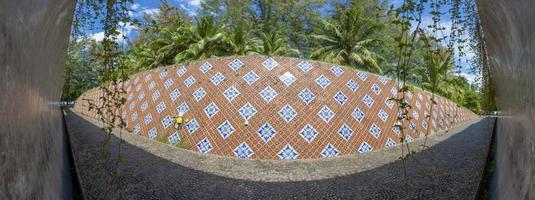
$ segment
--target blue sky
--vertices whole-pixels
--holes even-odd
[[[158,0],[133,0],[136,2],[128,7],[132,10],[129,14],[135,18],[139,18],[145,14],[151,15],[159,12],[159,6],[161,2]],[[173,6],[181,9],[187,12],[191,16],[195,16],[201,6],[202,0],[168,0],[168,3]],[[467,52],[467,55],[461,58],[460,66],[466,66],[461,69],[461,75],[466,77],[469,81],[473,82],[476,76],[470,73],[468,64],[468,60],[474,56],[473,52]],[[125,24],[123,33],[127,38],[131,38],[137,35],[136,27],[129,24]],[[104,35],[100,30],[96,30],[91,32],[90,37],[96,40],[101,40]],[[446,28],[446,30],[450,29],[451,25],[449,21],[449,16],[445,15],[440,25]],[[422,25],[424,26],[432,23],[431,17],[427,12],[423,17],[423,21]],[[390,0],[390,3],[397,7],[402,4],[403,0]]]

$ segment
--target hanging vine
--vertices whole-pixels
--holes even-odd
[[[407,75],[410,71],[409,64],[415,51],[420,41],[424,43],[424,48],[425,54],[424,59],[428,75],[431,76],[431,92],[429,113],[426,112],[425,117],[427,121],[424,127],[426,130],[421,150],[427,149],[427,139],[432,129],[430,125],[436,101],[437,86],[444,80],[440,77],[446,77],[446,71],[449,66],[455,64],[458,74],[461,68],[461,57],[466,56],[465,50],[467,45],[476,54],[479,65],[485,65],[482,60],[485,60],[478,57],[485,55],[484,48],[480,40],[474,39],[481,35],[480,26],[471,24],[478,21],[474,0],[404,0],[401,6],[395,9],[392,7],[390,12],[394,14],[393,24],[398,25],[401,31],[399,36],[395,38],[398,48],[398,58],[395,67],[395,73],[398,91],[396,95],[388,100],[395,101],[398,111],[398,117],[394,128],[400,131],[401,153],[400,157],[403,167],[403,174],[405,178],[407,187],[410,187],[410,181],[407,175],[406,164],[407,159],[412,158],[419,165],[423,167],[422,163],[413,155],[417,152],[411,149],[407,141],[407,134],[406,130],[411,122],[412,118],[409,114],[412,108],[405,96],[414,89],[407,82]],[[432,21],[426,27],[422,27],[423,25],[422,17],[427,11]],[[447,12],[449,16],[450,28],[448,29],[442,24],[444,15]],[[468,28],[469,31],[471,40],[467,39],[465,33]],[[444,6],[450,7],[447,11],[444,11]],[[457,63],[453,62],[454,58],[457,58]]]
[[[124,32],[124,26],[130,22],[127,5],[133,3],[132,0],[82,0],[77,3],[75,14],[75,18],[73,26],[73,35],[71,39],[76,39],[80,37],[84,37],[84,33],[101,25],[105,36],[99,44],[101,49],[97,52],[96,59],[102,67],[98,68],[99,80],[98,79],[100,95],[97,101],[85,99],[89,105],[89,111],[94,110],[102,124],[102,129],[105,133],[105,137],[100,146],[99,153],[102,163],[96,163],[95,168],[100,171],[101,177],[101,185],[104,191],[99,198],[108,198],[113,190],[112,177],[120,175],[118,169],[120,164],[124,162],[121,152],[121,145],[123,142],[121,139],[114,153],[115,157],[111,157],[111,145],[113,136],[112,131],[117,128],[119,129],[119,137],[121,137],[122,129],[127,126],[124,120],[122,108],[126,101],[125,97],[124,82],[127,78],[125,67],[122,63],[123,56],[120,42],[126,39],[122,33]],[[111,165],[107,165],[108,161],[114,163]]]

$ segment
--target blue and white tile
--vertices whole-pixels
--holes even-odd
[[[257,130],[257,134],[263,141],[267,143],[267,142],[277,134],[276,130],[268,123],[266,122]]]
[[[241,116],[247,121],[256,114],[257,110],[248,102],[238,110]]]
[[[346,124],[344,123],[338,131],[338,133],[344,140],[349,141],[351,138],[353,134],[353,130]]]
[[[151,96],[151,97],[153,101],[153,102],[157,100],[160,96],[161,95],[159,90],[156,90]]]
[[[298,133],[309,143],[311,143],[315,138],[318,134],[318,133],[314,127],[312,125],[308,124]]]
[[[381,133],[381,130],[379,126],[378,127],[375,123],[371,123],[373,124],[371,125],[369,131],[372,135],[373,137],[374,135],[374,138],[378,139]]]
[[[225,98],[230,102],[232,102],[236,97],[240,95],[240,93],[234,86],[230,86],[227,90],[225,90],[223,94],[224,94]]]
[[[358,83],[351,79],[351,80],[348,81],[347,84],[346,84],[349,89],[354,92],[357,90],[358,90],[359,86]]]
[[[178,113],[182,112],[185,113],[189,111],[189,107],[187,103],[185,101],[181,103],[176,109]]]
[[[208,138],[204,137],[206,138],[203,139],[196,145],[199,150],[202,154],[206,154],[210,152],[213,148],[211,144],[208,139]]]
[[[189,133],[192,134],[200,128],[200,126],[196,119],[194,118],[186,124],[186,127]]]
[[[289,123],[297,114],[296,110],[288,104],[287,104],[282,108],[281,109],[278,113],[286,122],[287,123]]]
[[[279,79],[288,87],[289,86],[297,80],[295,76],[289,72],[286,72],[280,76],[279,75]]]
[[[327,106],[323,106],[318,113],[318,114],[323,121],[327,123],[329,123],[332,119],[334,117],[335,113],[331,111],[331,109]]]
[[[278,155],[280,159],[285,160],[291,160],[296,159],[299,155],[299,153],[289,144],[288,144],[276,155]]]
[[[359,71],[357,71],[357,76],[363,81],[367,80],[368,76],[365,72]]]
[[[202,64],[199,68],[200,71],[204,74],[212,68],[212,65],[210,63],[206,62]]]
[[[307,88],[304,88],[298,95],[300,99],[308,105],[309,104],[315,99],[315,95],[312,91]]]
[[[168,142],[173,145],[177,144],[181,141],[180,134],[179,136],[178,132],[175,132],[168,137]]]
[[[246,159],[250,158],[254,153],[252,149],[244,142],[237,147],[233,151],[235,155],[239,158]]]
[[[155,127],[153,128],[148,131],[148,135],[149,139],[150,139],[154,140],[157,136],[157,130]]]
[[[312,64],[307,61],[302,61],[302,62],[298,64],[298,68],[302,70],[302,71],[306,73],[310,71],[312,68],[313,70],[313,68]]]
[[[255,82],[260,78],[254,71],[251,71],[249,72],[243,76],[243,80],[249,85],[251,85]]]
[[[218,85],[223,81],[225,80],[224,74],[223,76],[220,72],[218,72],[210,78],[211,82],[215,85],[217,86]]]
[[[235,59],[229,63],[228,64],[229,67],[234,71],[235,71],[245,65],[243,63],[242,61],[238,59]]]
[[[166,106],[164,102],[163,101],[159,103],[156,107],[156,111],[159,113],[163,112],[166,108]]]
[[[219,112],[219,108],[217,106],[214,102],[211,102],[209,105],[204,108],[204,111],[205,113],[210,119]]]
[[[342,92],[340,91],[336,93],[333,97],[337,103],[338,102],[340,105],[344,105],[344,104],[348,99],[348,97]]]
[[[171,79],[169,79],[164,82],[164,87],[166,90],[170,88],[174,83],[175,82]]]
[[[367,143],[366,142],[362,142],[358,150],[359,153],[364,153],[373,151],[373,147]]]
[[[380,119],[384,122],[386,122],[388,118],[388,116],[389,116],[387,112],[382,109],[380,109],[378,113],[378,115],[379,119]]]
[[[176,89],[168,95],[170,96],[170,97],[173,102],[181,96],[181,93],[179,89],[178,88]]]
[[[177,70],[176,74],[180,77],[182,77],[187,71],[187,69],[183,67],[181,67],[181,68]]]
[[[228,138],[235,130],[235,129],[227,119],[226,121],[222,123],[222,124],[218,126],[217,130],[218,132],[223,138],[224,139]]]
[[[351,114],[352,117],[360,123],[362,122],[365,116],[365,115],[361,110],[361,109],[357,107],[358,108],[355,108]]]
[[[370,108],[372,107],[370,106],[372,106],[374,102],[373,98],[368,95],[365,95],[362,100],[362,102]]]
[[[268,103],[275,98],[278,94],[274,89],[269,86],[268,86],[260,92],[260,95],[265,102]]]
[[[270,58],[266,59],[263,63],[262,61],[262,65],[265,66],[263,67],[270,71],[274,68],[278,66],[279,65],[273,58]]]
[[[194,97],[197,102],[203,99],[206,94],[205,90],[201,87],[197,89],[193,94]]]
[[[375,94],[379,95],[381,91],[381,89],[377,84],[373,84],[371,87],[371,89]]]
[[[151,113],[147,114],[144,118],[144,122],[146,126],[148,124],[153,121],[151,120],[153,119]]]
[[[167,129],[173,122],[172,118],[168,115],[169,116],[167,116],[162,120],[162,124],[165,129]]]
[[[184,79],[184,83],[187,88],[191,87],[196,81],[196,80],[193,76],[189,76],[185,81]]]
[[[328,78],[323,75],[322,75],[318,77],[315,81],[320,87],[324,89],[329,86],[331,82]]]
[[[321,153],[322,157],[327,158],[335,157],[339,155],[339,150],[335,148],[332,144],[329,143],[323,150]]]
[[[335,65],[331,67],[330,70],[334,75],[338,77],[342,74],[343,74],[344,71],[343,70],[340,66]]]

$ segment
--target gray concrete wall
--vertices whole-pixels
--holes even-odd
[[[479,0],[478,4],[489,55],[491,69],[497,94],[497,102],[499,109],[503,111],[506,116],[499,119],[497,133],[497,151],[498,195],[500,199],[535,199],[535,85],[535,1],[531,0]]]
[[[68,172],[66,168],[66,162],[64,141],[60,108],[53,103],[60,99],[63,78],[62,77],[65,61],[69,34],[75,0],[1,0],[0,5],[0,199],[63,199],[68,198]]]

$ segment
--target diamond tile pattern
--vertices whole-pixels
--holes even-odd
[[[333,74],[338,77],[344,72],[342,68],[339,66],[335,65],[330,68],[330,69]]]
[[[316,79],[316,83],[322,88],[324,89],[328,86],[330,85],[331,81],[323,75],[322,75]]]
[[[245,143],[245,142],[241,144],[234,150],[234,154],[239,158],[246,159],[250,158],[253,154],[254,153],[250,147]]]
[[[321,153],[321,155],[325,158],[335,157],[339,155],[339,151],[331,144],[328,144],[323,150]]]
[[[312,125],[308,124],[298,133],[309,143],[311,143],[318,134],[318,133],[314,128]]]
[[[206,62],[202,65],[201,66],[200,68],[199,68],[202,73],[206,73],[208,71],[212,68],[212,65],[210,63]]]
[[[210,103],[207,107],[206,106],[204,110],[205,114],[209,117],[207,118],[211,118],[219,112],[219,107],[218,109],[217,105],[214,102]]]
[[[227,119],[226,121],[221,124],[217,129],[217,130],[221,136],[225,139],[235,131],[234,127],[231,124]]]
[[[296,79],[294,75],[289,72],[285,72],[284,74],[279,77],[279,78],[286,86],[290,86],[292,83],[296,81]]]
[[[266,123],[259,128],[261,129],[258,129],[257,133],[264,142],[267,142],[277,134],[277,133],[269,123]]]
[[[197,147],[201,153],[206,154],[212,150],[213,148],[211,144],[208,139],[208,138],[205,137],[205,138],[200,141],[197,145]]]
[[[359,148],[358,151],[359,153],[363,153],[370,152],[373,150],[373,147],[367,143],[366,142],[362,142],[362,143]]]
[[[287,104],[278,112],[281,117],[288,123],[297,115],[297,112],[288,104]]]
[[[226,78],[219,72],[217,73],[213,76],[210,78],[212,79],[210,79],[213,84],[217,86],[218,85]]]
[[[260,78],[254,71],[250,71],[250,72],[244,75],[243,78],[249,86],[250,85],[251,85]]]
[[[238,59],[235,59],[228,64],[228,65],[231,69],[235,71],[244,65],[242,61]]]
[[[348,98],[345,94],[340,91],[336,93],[334,97],[334,98],[340,105],[344,105],[344,104],[348,99]]]
[[[271,70],[279,65],[276,60],[273,59],[273,58],[270,58],[266,59],[263,63],[262,61],[262,65],[268,70],[271,71]]]
[[[239,109],[239,110],[240,115],[245,119],[243,120],[248,120],[255,115],[257,111],[256,110],[250,103],[246,103],[244,106]]]
[[[172,144],[184,143],[190,150],[246,159],[313,159],[366,152],[394,146],[399,142],[400,133],[398,128],[393,126],[397,112],[395,102],[386,100],[398,94],[396,83],[388,78],[335,65],[293,58],[244,56],[217,58],[142,72],[133,76],[124,85],[127,91],[125,104],[120,115],[126,119],[126,127],[135,134]],[[410,111],[411,117],[414,110],[419,119],[413,118],[406,131],[408,141],[418,138],[426,128],[431,129],[432,133],[451,128],[476,117],[476,115],[463,107],[459,107],[445,98],[437,97],[437,105],[431,110],[430,94],[417,88],[407,95],[406,101],[414,108]],[[94,99],[97,103],[102,92],[98,89],[85,92],[75,104],[75,110],[93,118],[99,118],[94,110],[89,111],[87,102],[81,99]],[[181,130],[175,130],[172,118],[183,112],[185,120]],[[426,122],[426,113],[432,113],[432,120],[429,126]]]
[[[225,98],[230,102],[239,95],[240,95],[240,92],[233,86],[230,87],[226,90],[225,90],[223,94],[224,94]]]
[[[193,94],[194,97],[196,101],[200,101],[206,94],[205,90],[201,87],[200,88],[196,90]]]
[[[329,107],[325,106],[318,112],[318,114],[323,121],[327,123],[329,123],[334,116],[336,114],[330,110]]]
[[[353,130],[346,124],[343,124],[341,128],[338,131],[338,133],[341,137],[347,141],[349,141],[349,140],[353,134]]]
[[[315,94],[310,90],[308,88],[304,88],[298,95],[300,99],[306,103],[306,104],[310,104],[314,99],[315,98]]]
[[[306,73],[307,72],[308,72],[313,69],[312,63],[311,65],[308,61],[303,61],[299,63],[298,66],[302,71]]]
[[[263,98],[266,103],[268,103],[272,100],[278,95],[276,91],[272,88],[269,86],[268,86],[260,92],[261,97]]]
[[[278,155],[280,159],[285,160],[291,160],[296,159],[299,155],[299,154],[292,146],[288,144],[276,155]]]

